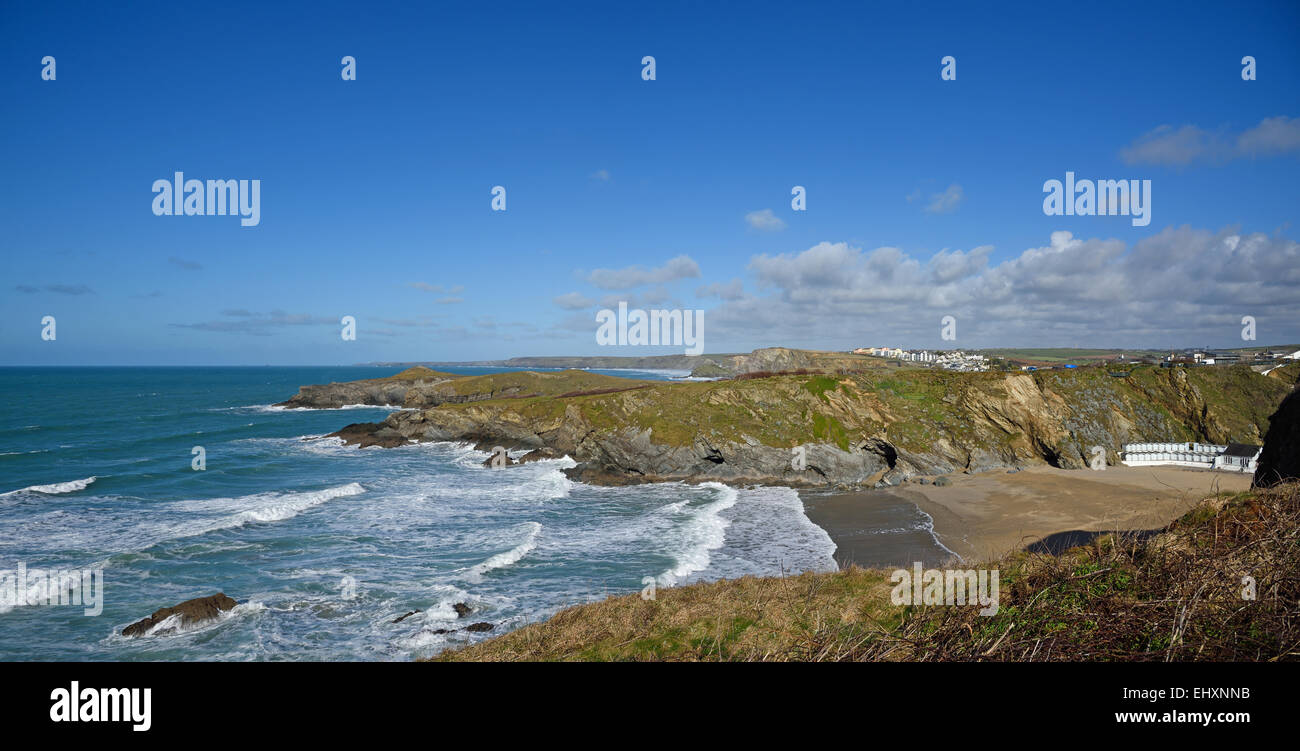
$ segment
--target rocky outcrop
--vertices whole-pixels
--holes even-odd
[[[564,458],[563,452],[544,446],[529,451],[516,459],[512,458],[507,454],[497,460],[495,456],[490,456],[482,462],[482,466],[490,468],[499,466],[493,461],[500,461],[500,466],[514,466],[546,460],[556,460]],[[486,444],[481,444],[477,447],[483,450],[491,450]]]
[[[824,352],[776,347],[756,349],[748,354],[728,355],[703,355],[691,373],[692,377],[719,377],[761,372],[771,373],[804,370],[819,370],[832,371],[861,369],[863,365],[861,358],[836,352]]]
[[[299,388],[299,392],[288,400],[277,405],[289,409],[305,408],[328,409],[354,405],[364,405],[402,407],[406,404],[407,395],[412,389],[427,390],[453,379],[457,376],[420,367],[412,367],[390,377],[319,385],[305,385]]]
[[[440,628],[432,631],[432,633],[442,635],[454,633],[462,631],[467,632],[486,632],[494,629],[494,624],[487,622],[477,622],[465,627],[462,629],[454,629]]]
[[[1154,439],[1258,442],[1273,407],[1288,387],[1243,368],[1203,368],[1192,371],[1147,368],[1120,380],[1099,369],[1004,374],[885,370],[837,375],[786,375],[708,382],[643,384],[625,389],[576,389],[581,373],[530,375],[529,389],[547,389],[555,395],[524,399],[496,398],[393,413],[384,422],[352,425],[335,434],[349,444],[393,446],[409,441],[452,441],[530,451],[535,458],[572,457],[579,465],[565,471],[572,478],[597,485],[669,481],[785,484],[792,486],[892,486],[923,476],[1002,470],[1035,464],[1084,469],[1091,446],[1102,446],[1113,464],[1123,443]]]
[[[124,628],[122,632],[123,636],[133,637],[149,634],[152,629],[175,616],[180,616],[155,633],[169,633],[198,623],[216,618],[223,612],[234,608],[237,602],[223,593],[218,593],[210,596],[192,599],[181,603],[176,606],[160,608],[151,615]]]
[[[331,435],[331,437],[339,437],[347,444],[365,448],[372,446],[379,446],[385,448],[393,448],[411,442],[404,435],[382,423],[354,423],[348,425]]]
[[[463,618],[471,612],[472,608],[465,603],[460,602],[453,604],[453,609],[456,613],[458,618]],[[422,610],[418,609],[408,612],[390,622],[396,624],[401,622],[413,615],[423,612]],[[440,633],[449,633],[450,631],[444,629],[437,632]]]
[[[709,360],[697,366],[691,371],[690,376],[694,378],[717,378],[730,376],[736,374],[732,371],[724,367],[711,360]]]
[[[1254,487],[1270,487],[1286,480],[1300,479],[1300,389],[1292,391],[1283,401],[1271,418],[1252,483]]]

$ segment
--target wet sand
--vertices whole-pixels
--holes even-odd
[[[842,568],[851,564],[871,568],[909,567],[918,560],[929,566],[939,566],[953,557],[953,552],[938,542],[930,517],[923,513],[915,501],[891,491],[880,490],[854,493],[819,493],[804,491],[800,493],[809,519],[828,533],[837,547],[833,557]]]
[[[1086,542],[1097,533],[1159,529],[1213,493],[1246,491],[1252,475],[1171,467],[1108,467],[1105,471],[1064,470],[1043,466],[1008,474],[1004,471],[949,475],[949,487],[911,483],[895,488],[836,494],[803,494],[807,516],[825,530],[837,545],[836,559],[842,564],[891,567],[919,560],[927,564],[939,564],[953,553],[969,561],[987,560],[1018,549],[1057,550]],[[922,517],[922,529],[908,530],[903,504],[912,504],[930,516],[940,545],[933,542]]]

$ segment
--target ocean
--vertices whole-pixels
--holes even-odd
[[[103,613],[87,617],[82,606],[31,604],[0,585],[0,660],[410,660],[546,618],[563,607],[658,586],[708,579],[834,570],[835,543],[807,518],[797,493],[785,487],[735,489],[714,483],[595,487],[569,481],[562,473],[569,460],[546,461],[489,471],[481,465],[488,454],[460,444],[428,444],[359,450],[322,437],[349,423],[380,420],[390,409],[284,410],[270,406],[293,395],[300,385],[386,376],[396,369],[356,367],[0,368],[0,571],[32,570],[103,570]],[[160,608],[222,591],[241,603],[220,619],[188,630],[124,638],[121,629]],[[494,623],[493,631],[438,633],[479,621]],[[663,379],[665,372],[606,371],[613,375]],[[206,469],[194,470],[194,447],[202,447]],[[452,606],[463,601],[474,611],[460,619]],[[467,374],[498,372],[501,368],[459,368]]]

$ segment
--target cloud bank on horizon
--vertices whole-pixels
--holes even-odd
[[[1185,227],[1166,229],[1131,246],[1118,239],[1081,239],[1064,230],[1052,233],[1049,243],[999,263],[990,263],[993,246],[980,246],[967,251],[947,249],[921,259],[892,246],[867,250],[842,242],[823,242],[800,252],[753,256],[746,267],[748,285],[739,278],[695,290],[695,299],[720,298],[723,302],[707,311],[711,336],[764,347],[791,341],[838,349],[911,343],[915,346],[951,347],[939,337],[940,319],[950,314],[959,320],[967,347],[1018,346],[1148,347],[1181,346],[1214,329],[1238,330],[1245,314],[1286,330],[1287,322],[1300,319],[1300,243],[1282,237],[1224,229],[1216,232]],[[573,292],[555,301],[561,308],[596,307],[599,303]],[[577,333],[589,329],[587,316],[572,316],[564,325]]]

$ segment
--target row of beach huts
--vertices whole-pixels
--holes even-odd
[[[1248,473],[1254,473],[1262,446],[1234,443],[1223,445],[1194,442],[1164,443],[1146,442],[1124,444],[1121,460],[1126,466],[1144,466],[1169,465]]]

